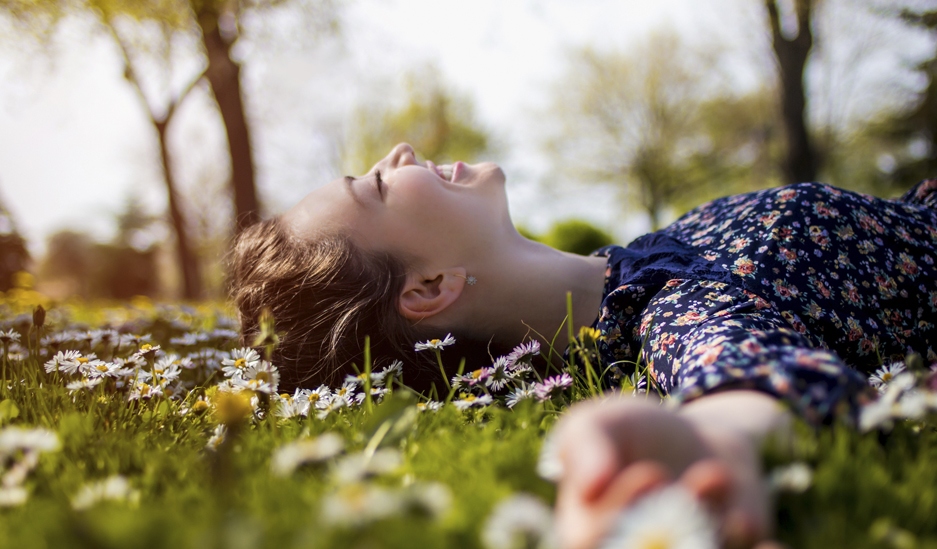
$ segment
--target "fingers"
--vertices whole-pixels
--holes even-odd
[[[560,536],[561,546],[568,549],[583,549],[594,548],[598,543],[610,530],[622,510],[649,493],[659,489],[672,480],[667,469],[657,462],[649,461],[641,461],[628,466],[615,475],[600,494],[588,501],[582,499],[582,494],[566,483],[562,484],[557,500],[557,530]]]

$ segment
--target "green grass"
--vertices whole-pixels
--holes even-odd
[[[188,331],[211,331],[224,317],[210,306],[196,309],[156,308],[141,302],[137,308],[60,307],[50,310],[41,333],[9,303],[0,308],[0,327],[20,332],[24,356],[2,363],[9,383],[0,389],[0,426],[43,427],[58,433],[61,449],[43,454],[24,482],[30,496],[23,505],[0,508],[0,547],[222,547],[423,548],[481,547],[480,534],[494,505],[514,493],[530,493],[549,504],[555,496],[554,486],[536,475],[536,463],[543,438],[567,404],[594,394],[598,373],[588,369],[561,398],[545,403],[526,401],[511,409],[497,405],[460,411],[450,404],[437,412],[413,412],[418,397],[399,386],[378,405],[343,408],[324,417],[279,418],[268,410],[265,417],[231,425],[227,438],[216,450],[205,448],[219,418],[210,411],[179,413],[221,378],[218,373],[206,380],[187,370],[182,378],[198,384],[188,396],[127,402],[125,393],[108,383],[70,395],[60,374],[47,374],[42,366],[50,354],[35,343],[38,338],[83,324],[90,329],[110,324],[132,332],[147,333],[168,352],[179,351],[168,341]],[[792,460],[805,461],[815,469],[813,484],[804,494],[782,494],[778,500],[778,537],[792,548],[937,547],[937,432],[932,421],[904,421],[886,434],[861,434],[844,428],[798,431],[794,453],[767,453],[769,467]],[[439,514],[412,504],[384,518],[366,520],[367,512],[350,513],[346,524],[326,520],[323,510],[336,495],[378,486],[399,494],[436,483],[446,486],[450,504]],[[305,466],[285,478],[271,473],[271,456],[283,444],[332,432],[345,440],[344,456]],[[348,456],[378,450],[399,451],[400,466],[349,485],[337,479],[333,468]],[[70,504],[84,484],[120,474],[139,492],[139,503],[105,501],[80,512]],[[107,346],[96,348],[100,358],[109,359]],[[5,468],[21,457],[19,453],[0,465]]]

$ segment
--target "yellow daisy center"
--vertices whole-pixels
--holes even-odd
[[[238,368],[243,368],[246,364],[246,359],[242,358],[239,358],[234,361],[234,366]]]
[[[84,364],[89,362],[89,359],[85,357],[79,357],[78,356],[77,361],[80,364]]]

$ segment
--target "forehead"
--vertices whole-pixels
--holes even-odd
[[[348,229],[348,222],[351,218],[358,205],[344,179],[336,179],[312,191],[282,215],[282,221],[291,233],[300,238],[311,238],[324,232],[342,232]]]

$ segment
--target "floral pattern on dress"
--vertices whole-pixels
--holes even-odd
[[[608,256],[605,295],[595,327],[603,334],[598,349],[612,372],[625,375],[644,364],[660,390],[684,401],[721,390],[747,388],[763,391],[785,401],[809,421],[826,422],[837,416],[849,418],[870,394],[865,375],[884,363],[902,359],[910,352],[920,353],[929,363],[937,360],[937,180],[926,180],[897,200],[887,200],[811,182],[722,198],[696,208],[665,229],[640,238],[627,247],[609,246],[595,253]]]

